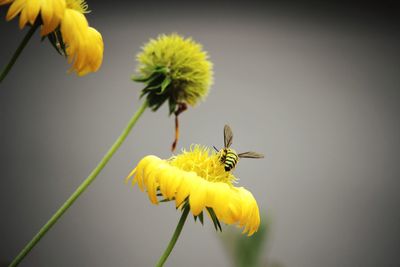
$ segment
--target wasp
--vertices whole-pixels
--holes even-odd
[[[225,171],[228,172],[234,169],[237,164],[239,160],[239,158],[253,158],[255,159],[260,158],[264,158],[264,155],[262,154],[250,151],[237,154],[236,151],[230,148],[232,144],[233,138],[233,133],[229,125],[225,125],[224,128],[224,148],[220,150],[218,150],[214,145],[214,149],[219,153],[219,158],[220,162],[224,165]]]

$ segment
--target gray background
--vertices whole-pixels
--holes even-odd
[[[400,266],[397,248],[399,244],[399,154],[400,46],[397,8],[386,2],[379,6],[340,5],[307,3],[258,4],[254,2],[209,4],[205,2],[180,3],[165,2],[132,3],[116,2],[106,5],[96,1],[88,1],[92,12],[88,16],[90,23],[102,33],[105,44],[104,64],[99,72],[82,78],[67,74],[68,64],[46,43],[41,43],[37,33],[0,88],[0,261],[6,263],[16,254],[90,172],[117,137],[139,104],[138,97],[141,86],[130,81],[135,65],[134,56],[148,39],[162,33],[177,32],[201,42],[215,65],[215,83],[207,101],[181,115],[181,137],[179,148],[188,147],[192,143],[222,146],[222,126],[229,122],[235,133],[234,146],[238,151],[255,150],[266,154],[265,160],[242,160],[235,172],[241,184],[254,193],[262,213],[268,214],[272,220],[271,242],[265,254],[287,266],[313,267],[328,266]],[[25,260],[21,266],[152,266],[161,254],[171,235],[179,216],[171,204],[151,205],[146,195],[124,184],[123,179],[142,156],[152,154],[165,158],[170,156],[169,148],[173,137],[173,119],[167,117],[167,108],[163,107],[158,113],[146,112],[120,150],[93,184]],[[166,266],[232,266],[209,220],[204,227],[191,221],[186,226]],[[5,64],[25,33],[18,30],[17,22],[4,23],[5,10],[2,6],[0,25],[1,38],[0,63]]]

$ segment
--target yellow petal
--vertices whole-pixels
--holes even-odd
[[[193,181],[192,187],[190,192],[189,201],[190,207],[192,212],[195,216],[199,215],[205,206],[207,197],[207,186],[211,186],[211,184],[203,179],[197,177],[197,181]]]
[[[227,206],[229,216],[232,221],[232,223],[234,223],[238,222],[241,218],[241,207],[240,202],[237,195],[236,195],[231,198],[231,201]]]
[[[86,36],[86,32],[88,29],[88,23],[84,15],[75,10],[67,9],[66,8],[63,19],[61,23],[61,31],[63,36],[63,40],[67,43],[74,43],[74,45],[79,45],[79,43],[84,41]]]
[[[50,21],[46,23],[42,24],[41,30],[40,32],[41,36],[45,36],[54,31],[56,31],[55,30],[59,24],[59,20],[54,17],[52,17]]]
[[[95,29],[91,27],[89,27],[88,32],[91,41],[90,44],[89,50],[92,51],[90,59],[89,64],[91,68],[91,72],[96,72],[100,67],[102,63],[103,58],[104,46],[103,40],[101,34]]]
[[[80,77],[81,76],[85,75],[91,72],[96,72],[100,67],[102,63],[103,55],[103,43],[101,35],[93,28],[89,27],[88,31],[88,35],[86,39],[88,41],[84,45],[82,52],[85,56],[83,60],[81,61],[79,65],[74,65],[73,67]]]
[[[252,227],[250,229],[249,235],[251,235],[257,231],[259,227],[260,223],[260,219],[259,210],[257,204],[254,199],[254,203],[253,207],[254,211],[251,222],[252,222]]]
[[[66,9],[66,5],[64,0],[52,0],[50,1],[42,1],[41,13],[43,22],[41,31],[41,35],[44,36],[55,30],[60,24],[63,17]]]
[[[19,27],[20,29],[24,28],[28,21],[28,16],[27,12],[28,12],[26,8],[22,9],[22,10],[20,14]]]
[[[257,208],[257,212],[255,209],[252,218],[250,218],[251,222],[251,227],[250,225],[248,235],[250,236],[254,234],[258,229],[259,228],[260,220],[258,210]]]
[[[171,171],[167,171],[171,168],[168,166],[166,166],[162,165],[161,168],[162,168],[166,171],[165,172],[160,171],[160,175],[159,180],[158,178],[160,189],[160,191],[164,198],[168,198],[167,192],[167,188],[168,180],[170,179],[171,175]],[[162,172],[162,175],[161,173]]]
[[[148,184],[150,176],[150,174],[156,170],[157,170],[161,160],[153,159],[144,167],[143,172],[143,184],[146,189],[149,185]]]
[[[53,11],[53,17],[55,17],[59,19],[60,21],[64,16],[64,14],[66,10],[66,1],[64,0],[54,0],[52,1]]]
[[[15,0],[11,5],[8,10],[6,17],[7,22],[8,21],[12,19],[21,12],[22,9],[25,5],[25,0]]]
[[[242,208],[242,217],[247,217],[251,214],[248,214],[251,212],[250,208],[251,210],[250,194],[249,196],[248,191],[241,187],[242,188],[238,188],[238,191],[241,198]]]
[[[43,28],[45,28],[45,30],[42,29],[42,32],[46,32],[49,33],[49,27],[51,24],[53,17],[53,1],[42,1],[41,10],[41,15],[43,23]]]
[[[150,201],[154,204],[158,204],[157,196],[156,195],[156,191],[158,186],[157,177],[157,170],[153,169],[149,175],[148,174],[147,183],[147,188],[148,194]]]
[[[53,14],[53,1],[42,1],[41,4],[41,15],[43,23],[44,24],[46,24],[50,22],[52,18]]]
[[[218,201],[218,195],[220,188],[220,187],[222,183],[214,183],[208,188],[208,192],[206,202],[206,206],[209,207],[214,207],[216,202]]]
[[[138,165],[136,169],[137,169],[136,175],[134,179],[138,182],[138,185],[142,192],[143,190],[144,192],[143,174],[144,170],[150,163],[159,161],[160,160],[158,157],[154,156],[147,156],[141,160]]]
[[[243,188],[239,188],[239,192],[242,199],[241,201],[242,205],[242,216],[241,220],[239,224],[245,227],[243,231],[243,233],[248,232],[249,235],[251,235],[256,231],[258,230],[259,224],[260,223],[259,212],[257,204],[253,196],[250,192]]]
[[[134,168],[128,175],[125,179],[125,183],[128,183],[134,175],[136,171],[136,168]],[[132,184],[133,186],[136,182],[135,179],[132,179]]]
[[[85,16],[75,10],[67,9],[61,24],[61,31],[64,41],[67,45],[68,62],[72,64],[71,71],[75,71],[80,76],[85,75],[90,72],[94,72],[98,70],[102,63],[104,46],[101,34],[93,28],[89,27]]]
[[[27,10],[27,14],[29,22],[33,25],[38,15],[40,8],[41,5],[40,0],[26,0],[26,5],[25,9]]]
[[[191,190],[192,184],[192,180],[197,178],[195,174],[191,173],[189,173],[183,177],[182,178],[181,182],[177,190],[176,196],[175,197],[176,207],[179,207],[187,197],[188,197]]]
[[[209,194],[210,196],[208,197],[209,203],[206,205],[212,207],[214,211],[218,218],[223,220],[225,212],[226,204],[229,199],[229,186],[223,183],[215,183],[213,187],[211,192]]]
[[[166,186],[167,187],[166,192],[168,199],[173,199],[171,198],[175,197],[177,189],[180,185],[182,181],[182,172],[177,170],[172,170],[169,175]]]
[[[143,178],[143,170],[145,166],[146,165],[141,162],[141,163],[139,163],[136,169],[137,169],[136,174],[134,178],[134,181],[138,183],[138,185],[139,189],[143,192],[144,191]]]

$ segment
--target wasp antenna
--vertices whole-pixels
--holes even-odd
[[[218,150],[214,145],[213,148],[217,151],[215,152],[219,152],[219,148]]]

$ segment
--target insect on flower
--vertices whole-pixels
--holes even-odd
[[[250,151],[237,154],[235,150],[231,149],[230,146],[232,145],[233,137],[233,133],[229,125],[225,125],[224,128],[224,148],[220,150],[218,150],[214,145],[214,149],[219,153],[219,158],[222,164],[224,164],[225,171],[228,172],[234,169],[237,164],[239,160],[239,158],[253,158],[255,159],[260,158],[264,158],[264,155],[259,153]]]

